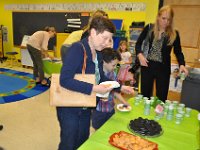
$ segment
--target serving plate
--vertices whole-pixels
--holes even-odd
[[[153,120],[144,119],[140,117],[134,120],[131,120],[129,124],[128,125],[128,129],[133,133],[136,135],[138,135],[144,137],[148,137],[152,138],[161,136],[163,134],[163,130],[160,124],[157,122]]]
[[[138,149],[158,150],[158,144],[142,138],[138,136],[136,136],[132,134],[128,133],[124,131],[120,131],[115,133],[114,133],[110,136],[109,141],[109,143],[113,146],[122,150],[126,150],[135,149],[140,150]]]
[[[118,111],[123,112],[129,112],[133,109],[132,108],[131,106],[128,106],[124,104],[118,104],[116,108],[117,108]]]

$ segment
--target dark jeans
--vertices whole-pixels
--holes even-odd
[[[93,128],[98,129],[115,113],[114,109],[110,112],[102,112],[94,110],[92,113],[92,124]]]
[[[30,55],[33,62],[33,72],[34,78],[35,78],[39,77],[41,82],[44,78],[43,63],[42,59],[42,55],[41,51],[35,48],[30,45],[27,45],[27,49],[28,49]]]
[[[91,111],[90,109],[76,108],[58,107],[57,108],[57,115],[60,126],[60,139],[59,150],[74,150],[78,149],[78,147],[88,139],[89,135],[90,121]]]
[[[153,93],[153,85],[155,79],[156,85],[156,96],[161,100],[162,100],[164,103],[167,98],[169,86],[170,74],[170,68],[162,63],[149,61],[148,66],[148,67],[141,66],[141,93],[146,97],[151,97]]]

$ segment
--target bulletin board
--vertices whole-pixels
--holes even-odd
[[[121,19],[111,19],[112,23],[115,25],[116,29],[117,30],[121,30],[123,26],[123,20]]]
[[[89,17],[89,12],[85,15],[87,13],[76,12],[69,12],[71,13],[65,12],[14,12],[12,13],[13,33],[13,43],[16,47],[17,46],[21,45],[22,40],[25,34],[26,35],[31,35],[35,32],[39,30],[43,30],[45,27],[46,26],[53,26],[55,27],[57,32],[64,33],[62,32],[66,31],[68,24],[67,19],[70,18],[80,18],[80,23],[81,21],[80,28],[81,28],[86,25],[87,25]],[[48,49],[52,50],[53,48],[56,44],[56,38],[53,38],[49,40],[49,45]],[[78,30],[79,30],[79,28],[75,28]]]

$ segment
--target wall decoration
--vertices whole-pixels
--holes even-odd
[[[48,4],[9,4],[4,6],[5,10],[20,11],[40,10],[46,11],[51,10],[56,10],[73,11],[93,11],[98,9],[102,10],[115,11],[145,11],[146,9],[146,4],[142,2],[126,2],[122,3],[118,2],[109,2],[107,3],[66,3]]]

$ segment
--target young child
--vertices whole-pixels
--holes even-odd
[[[178,80],[180,79],[179,70],[178,68],[175,68],[172,74],[175,80],[174,81],[174,88],[177,88],[178,84]]]
[[[130,71],[129,73],[129,68],[130,70],[132,62],[132,58],[131,54],[128,49],[127,41],[123,40],[122,42],[121,40],[119,46],[118,51],[120,52],[122,60],[120,62],[120,68],[118,74],[118,79],[121,84],[125,84],[126,81],[130,81],[133,85],[134,82],[133,75]]]
[[[115,97],[122,103],[126,105],[129,105],[124,99],[121,95],[120,93],[115,92],[111,91],[109,95],[108,99],[101,99],[97,104],[96,110],[93,111],[92,116],[92,125],[94,129],[99,129],[111,116],[115,113],[114,106],[114,97]],[[115,72],[114,71],[115,68],[117,64],[121,59],[121,57],[119,53],[111,48],[106,48],[102,51],[103,59],[103,67],[105,75],[110,79],[113,80],[117,81],[117,77]]]

